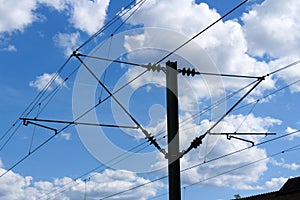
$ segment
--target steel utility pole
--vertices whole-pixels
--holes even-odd
[[[181,192],[180,169],[180,163],[179,140],[179,131],[178,133],[179,128],[178,119],[178,85],[177,76],[178,72],[177,71],[177,62],[172,62],[168,61],[166,64],[166,90],[167,106],[166,104],[167,110],[167,120],[168,142],[168,156],[167,154],[168,162],[168,169],[169,191],[169,200],[181,200]]]

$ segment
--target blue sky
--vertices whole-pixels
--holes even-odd
[[[71,53],[116,15],[123,17],[81,48],[79,52],[83,54],[143,64],[154,63],[225,14],[229,10],[242,1],[228,0],[225,5],[222,1],[186,1],[172,0],[155,1],[146,0],[136,12],[130,11],[124,16],[130,1],[88,0],[52,0],[0,1],[0,57],[1,61],[0,88],[2,92],[0,104],[1,115],[0,150],[0,199],[85,199],[101,199],[166,175],[166,160],[153,145],[148,145],[141,130],[76,125],[68,127],[53,138],[54,131],[30,124],[25,127],[19,117],[96,123],[132,126],[136,126],[111,97],[83,117],[75,119],[108,95],[75,56],[64,65]],[[259,0],[250,0],[240,8],[199,36],[167,59],[178,62],[178,68],[188,67],[195,68],[199,71],[260,77],[272,73],[226,117],[219,124],[212,132],[223,132],[277,133],[269,136],[243,135],[237,137],[254,142],[255,146],[251,148],[251,143],[236,139],[227,140],[225,136],[208,135],[199,148],[192,150],[181,159],[181,169],[190,169],[181,173],[182,185],[182,199],[231,199],[236,193],[245,196],[278,190],[288,178],[299,176],[300,162],[298,156],[299,144],[299,116],[300,74],[298,61],[300,57],[299,46],[299,0]],[[204,133],[236,102],[252,87],[246,88],[221,104],[216,103],[257,79],[233,78],[214,76],[200,76],[190,77],[179,75],[180,136],[181,144],[180,149],[185,150],[194,138]],[[149,71],[145,73],[115,95],[141,126],[153,135],[162,148],[166,148],[165,73]],[[81,57],[107,87],[112,92],[137,77],[145,69],[138,67]],[[112,197],[107,199],[167,199],[167,178]],[[35,122],[59,130],[67,124]],[[200,111],[211,105],[216,105],[212,110],[200,115]],[[56,78],[46,91],[42,90],[55,74]],[[38,94],[43,94],[42,98],[30,105]],[[47,138],[52,138],[48,143],[37,149]],[[56,73],[62,65],[64,70]],[[242,149],[246,150],[229,155]],[[165,66],[166,59],[160,65]],[[117,157],[120,153],[126,157]],[[8,172],[13,165],[21,161]]]

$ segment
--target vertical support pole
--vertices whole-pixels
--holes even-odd
[[[167,110],[167,120],[168,142],[168,169],[169,191],[169,200],[181,200],[181,190],[180,171],[180,167],[179,144],[179,136],[178,129],[179,131],[178,118],[178,95],[177,66],[177,62],[172,62],[168,61],[166,64],[166,90],[167,106],[166,104]]]

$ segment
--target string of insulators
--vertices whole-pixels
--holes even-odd
[[[165,155],[166,155],[166,153],[165,149],[161,148],[161,146],[159,145],[154,137],[155,136],[150,135],[152,134],[148,132],[144,129],[142,129],[142,131],[146,136],[145,140],[146,138],[148,141],[149,143],[150,141],[150,145],[154,145],[159,151]]]
[[[161,70],[164,71],[165,71],[165,67],[163,67],[159,64],[154,64],[148,63],[150,64],[146,65],[146,67],[148,70],[148,71],[152,70],[154,73],[155,71],[160,72]]]
[[[189,75],[194,76],[197,74],[199,74],[199,72],[195,72],[197,71],[193,68],[194,69],[186,68],[188,69],[184,68],[182,69],[178,69],[178,73],[181,73],[183,75],[191,76]]]
[[[191,143],[191,147],[196,148],[201,145],[199,144],[202,144],[202,139],[205,137],[201,136],[200,137],[196,137]]]
[[[188,148],[188,150],[187,148],[184,152],[183,150],[181,157],[182,156],[186,154],[194,148],[196,149],[198,147],[202,144],[202,140],[204,139],[207,134],[208,133],[206,133],[202,135],[198,137],[197,137],[193,140]]]

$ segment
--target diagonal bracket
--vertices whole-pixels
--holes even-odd
[[[238,132],[231,133],[228,132],[224,133],[210,133],[210,135],[226,135],[226,138],[229,140],[233,139],[231,138],[235,139],[240,140],[242,141],[251,143],[253,147],[255,145],[254,142],[246,139],[235,136],[233,135],[266,135],[264,136],[271,135],[276,135],[276,133],[255,133],[247,132],[249,133],[242,132],[244,133],[236,133]]]
[[[47,129],[54,131],[55,135],[57,135],[58,131],[57,129],[51,127],[36,123],[35,122],[29,121],[23,118],[19,118],[22,120],[23,120],[23,124],[24,126],[28,126],[30,124],[34,125]]]

